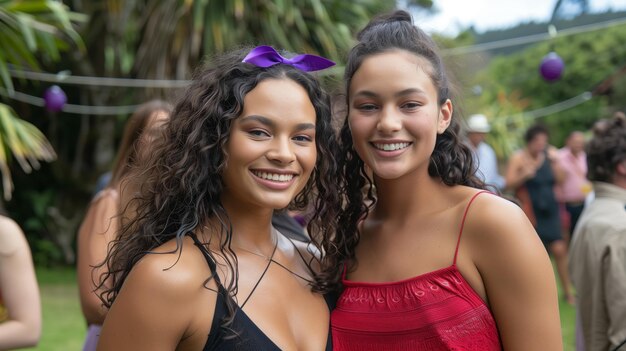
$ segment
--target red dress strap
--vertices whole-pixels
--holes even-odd
[[[467,214],[472,203],[478,195],[482,194],[483,193],[491,193],[490,191],[486,190],[482,190],[473,195],[468,203],[466,207],[463,215],[459,233],[456,246],[455,251],[453,262],[453,266],[456,266],[457,257],[464,226],[467,215]]]

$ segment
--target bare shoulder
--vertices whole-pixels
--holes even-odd
[[[212,316],[217,297],[214,280],[210,280],[211,273],[201,252],[195,246],[190,238],[186,237],[178,241],[170,240],[144,256],[136,263],[127,277],[108,314],[103,327],[99,347],[105,350],[133,350],[142,349],[161,350],[186,349],[178,346],[184,344],[194,344],[187,349],[200,349],[205,342],[211,326]]]
[[[523,150],[517,150],[510,155],[509,160],[508,162],[509,166],[514,165],[518,165],[524,162],[524,154]]]
[[[519,149],[515,151],[510,155],[509,160],[513,161],[514,160],[516,161],[522,158],[523,158],[524,153],[523,149]]]
[[[519,206],[509,200],[494,194],[489,193],[485,193],[477,196],[467,211],[464,233],[468,232],[472,236],[479,240],[496,241],[523,240],[524,237],[536,238],[532,225],[524,213]]]
[[[92,200],[91,199],[92,202],[107,201],[117,201],[119,198],[119,193],[116,189],[110,188],[106,188],[95,194]]]
[[[171,298],[176,300],[189,298],[191,294],[203,291],[199,289],[204,287],[204,283],[211,274],[209,267],[201,252],[189,237],[184,237],[180,243],[173,239],[158,247],[151,253],[147,254],[138,261],[131,271],[127,279],[136,283],[130,285],[138,289],[149,291],[157,290],[165,298]]]
[[[117,211],[119,203],[119,198],[118,191],[110,188],[106,188],[97,193],[92,199],[89,205],[88,214],[97,215],[108,214],[107,211]]]
[[[556,287],[554,276],[547,252],[530,222],[520,208],[510,201],[496,195],[482,194],[477,196],[467,212],[463,238],[466,244],[466,251],[480,274],[486,293],[489,305],[494,314],[502,340],[504,349],[545,349],[541,345],[548,349],[560,349],[561,338]]]
[[[27,244],[23,232],[17,223],[12,219],[8,217],[0,215],[0,254],[4,255],[8,255],[13,253],[27,246]]]
[[[547,253],[534,228],[524,213],[516,204],[502,197],[492,194],[481,194],[475,198],[468,211],[462,237],[468,242],[472,257],[479,270],[484,270],[494,267],[515,269],[516,263],[520,265],[519,269],[525,269],[530,262],[547,261]]]

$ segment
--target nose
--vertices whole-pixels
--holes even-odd
[[[281,164],[290,164],[296,159],[294,150],[293,149],[294,145],[292,143],[290,138],[286,137],[277,137],[272,141],[271,146],[266,155],[269,160]]]
[[[382,108],[379,115],[379,119],[376,127],[379,132],[383,134],[392,134],[398,131],[402,128],[402,123],[401,118],[393,106],[387,106]]]

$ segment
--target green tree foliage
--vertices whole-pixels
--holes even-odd
[[[61,62],[46,65],[45,70],[51,72],[69,70],[73,76],[87,76],[156,79],[188,79],[196,66],[208,57],[241,45],[267,44],[296,53],[308,52],[327,56],[341,64],[357,30],[363,27],[373,15],[393,9],[397,2],[393,0],[232,0],[224,1],[202,0],[74,0],[65,2],[90,18],[78,31],[85,43],[86,51],[69,52]],[[9,210],[25,227],[30,240],[35,242],[34,253],[38,263],[71,263],[73,259],[73,239],[93,191],[95,179],[110,167],[127,114],[113,115],[79,115],[62,112],[49,119],[39,107],[14,104],[14,108],[23,116],[28,116],[45,132],[58,155],[58,160],[29,177],[16,177],[16,187],[22,189],[11,203]],[[59,82],[72,104],[113,107],[138,104],[151,98],[173,100],[180,91],[172,89],[69,85]],[[40,97],[47,83],[23,80],[16,83],[19,89]],[[409,6],[422,6],[430,0],[411,0]],[[38,203],[36,212],[32,207],[33,202]]]
[[[478,76],[475,82],[482,87],[482,94],[474,99],[473,103],[484,111],[493,111],[491,117],[493,123],[507,125],[499,131],[505,135],[494,135],[492,141],[510,143],[510,145],[501,145],[496,148],[502,152],[499,156],[506,157],[511,149],[520,144],[519,139],[527,126],[536,121],[546,124],[550,129],[553,143],[561,146],[567,134],[574,130],[588,130],[595,120],[604,117],[613,110],[624,108],[624,100],[618,101],[610,94],[615,94],[616,89],[610,89],[600,92],[595,89],[626,65],[626,48],[623,44],[626,39],[624,24],[600,30],[568,36],[558,37],[549,42],[544,42],[508,56],[497,57]],[[543,57],[551,51],[557,52],[566,64],[562,78],[552,83],[544,81],[539,73],[539,66]],[[535,119],[521,112],[535,110],[562,102],[580,95],[585,92],[595,93],[591,99],[572,108]],[[502,96],[516,96],[523,104],[517,104],[517,108],[500,108],[503,104]]]
[[[71,12],[61,3],[54,1],[6,1],[0,1],[0,93],[5,96],[11,96],[14,92],[14,85],[8,69],[9,64],[39,69],[41,61],[56,61],[60,59],[60,51],[68,49],[68,42],[80,45],[81,41],[77,33],[72,26],[72,22],[81,19],[77,14]],[[34,125],[19,118],[10,106],[0,103],[0,171],[2,178],[4,199],[11,200],[13,185],[9,164],[12,154],[25,172],[29,173],[34,168],[39,168],[39,161],[53,161],[56,157],[55,152],[46,138]]]
[[[367,22],[372,15],[389,10],[395,6],[394,0],[281,0],[273,1],[245,0],[219,1],[202,0],[188,1],[136,0],[120,1],[110,0],[104,2],[109,6],[103,7],[98,2],[82,1],[82,6],[94,19],[87,30],[88,40],[95,39],[91,44],[102,44],[90,54],[93,62],[102,63],[103,73],[121,74],[147,78],[188,78],[189,72],[207,55],[217,54],[243,44],[266,44],[290,51],[316,53],[340,62],[351,45],[353,33]]]

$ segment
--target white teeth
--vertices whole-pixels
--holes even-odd
[[[265,172],[253,171],[253,174],[258,177],[263,179],[280,182],[288,182],[292,180],[294,176],[293,174],[279,174],[269,173]]]
[[[386,151],[393,151],[401,149],[408,147],[410,143],[405,142],[403,143],[395,143],[391,144],[387,143],[374,143],[373,145],[378,149]]]

